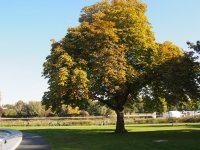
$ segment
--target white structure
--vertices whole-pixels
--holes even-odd
[[[183,114],[181,112],[177,111],[170,111],[166,112],[166,118],[171,117],[177,117],[175,118],[183,117]]]
[[[161,117],[165,118],[174,117],[178,118],[181,117],[193,117],[199,115],[200,115],[200,111],[169,111],[161,114],[163,115]]]

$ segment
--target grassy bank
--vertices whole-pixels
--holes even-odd
[[[53,150],[114,150],[162,150],[194,150],[199,149],[200,133],[200,124],[196,123],[191,123],[187,124],[179,124],[176,126],[172,126],[172,124],[146,124],[130,125],[126,125],[126,129],[130,132],[126,134],[113,134],[115,127],[114,125],[102,126],[52,126],[24,127],[9,127],[11,128],[23,131],[35,133],[40,135],[47,139],[50,143]]]

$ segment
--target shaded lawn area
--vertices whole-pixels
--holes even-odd
[[[146,125],[140,124],[142,125],[129,125],[125,127],[130,133],[118,134],[113,133],[115,126],[64,126],[42,127],[11,127],[14,129],[29,132],[35,133],[40,135],[47,139],[50,143],[53,150],[195,150],[200,149],[200,124],[190,124],[188,125],[184,124],[176,126],[172,126],[171,124],[158,124],[154,125],[152,124]]]

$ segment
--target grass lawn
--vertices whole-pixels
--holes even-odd
[[[200,124],[178,124],[178,126],[173,126],[170,124],[149,124],[147,125],[139,124],[137,125],[127,125],[126,128],[129,132],[124,134],[117,134],[113,133],[115,126],[68,126],[34,127],[12,127],[12,129],[16,129],[22,131],[30,132],[38,134],[42,136],[47,139],[50,143],[53,150],[196,150],[200,149]]]

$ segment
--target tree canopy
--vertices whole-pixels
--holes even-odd
[[[165,111],[165,106],[175,104],[181,101],[187,101],[191,99],[199,98],[199,63],[195,61],[195,57],[191,54],[185,52],[170,42],[159,43],[155,42],[154,34],[151,29],[152,27],[145,14],[147,5],[138,0],[104,0],[93,5],[84,7],[81,12],[80,20],[80,26],[69,28],[64,38],[59,41],[52,40],[52,46],[50,54],[48,55],[44,64],[43,76],[48,79],[49,89],[44,95],[42,101],[47,107],[52,106],[52,109],[59,111],[64,103],[73,107],[78,106],[84,109],[88,104],[88,100],[98,100],[101,105],[105,105],[115,111],[117,115],[116,133],[122,133],[127,131],[124,127],[123,114],[125,104],[132,104],[140,100],[153,111]]]

